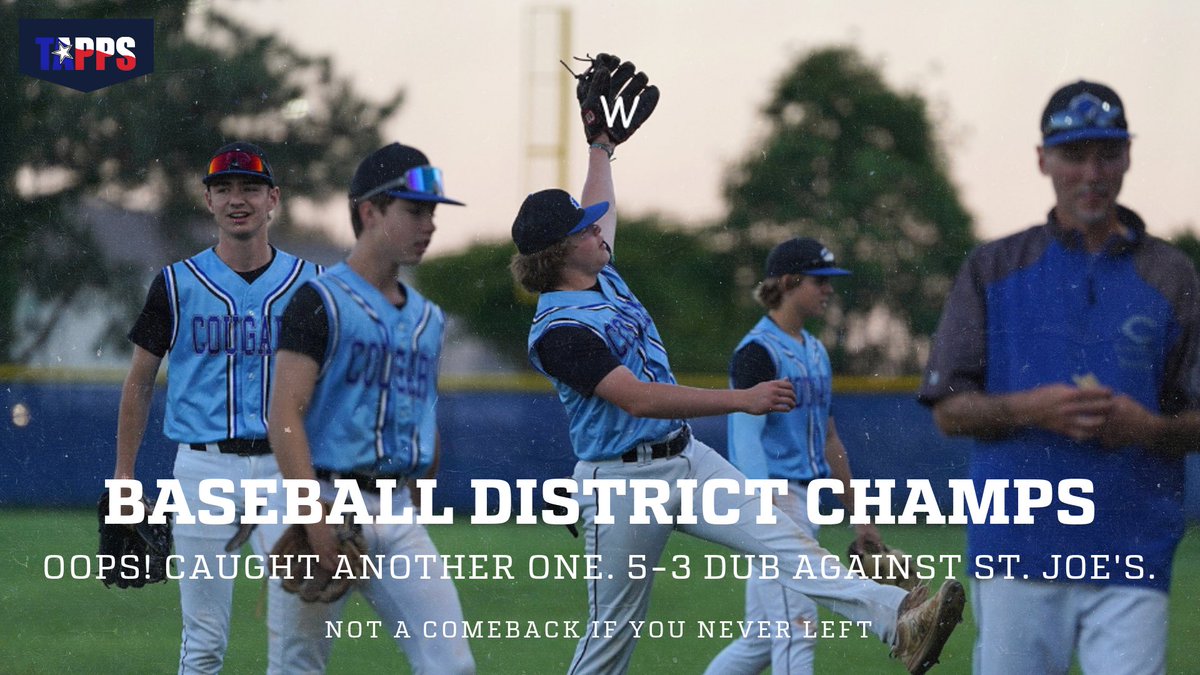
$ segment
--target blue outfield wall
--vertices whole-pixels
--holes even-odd
[[[0,506],[93,506],[113,468],[120,383],[0,381]],[[455,391],[443,393],[439,408],[443,453],[434,504],[468,514],[475,508],[471,478],[503,479],[511,484],[520,479],[545,479],[570,476],[574,462],[567,439],[565,414],[553,393],[545,391]],[[910,393],[836,393],[835,401],[838,430],[849,450],[856,478],[894,478],[901,487],[908,478],[930,479],[943,507],[948,507],[947,479],[965,477],[970,442],[943,438],[934,427],[929,412],[918,404]],[[137,477],[147,484],[171,476],[176,447],[161,434],[165,387],[157,388],[146,438],[138,460]],[[726,447],[725,418],[705,418],[692,421],[696,436],[723,453]],[[1187,505],[1190,518],[1200,517],[1200,458],[1189,457]],[[893,500],[899,509],[907,492],[898,488]]]

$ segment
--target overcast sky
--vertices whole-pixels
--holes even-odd
[[[1037,118],[1056,87],[1082,77],[1108,83],[1122,95],[1134,135],[1133,165],[1121,200],[1145,216],[1152,232],[1166,237],[1194,224],[1200,181],[1200,82],[1200,3],[1110,1],[865,1],[594,0],[557,3],[572,10],[572,53],[607,51],[636,62],[663,91],[660,106],[645,127],[618,151],[615,169],[619,202],[626,215],[656,211],[686,223],[712,222],[724,212],[720,187],[728,170],[765,132],[759,113],[781,74],[809,49],[850,44],[879,66],[893,88],[918,92],[932,104],[956,184],[981,236],[989,239],[1038,222],[1053,202],[1049,182],[1036,171]],[[504,238],[524,194],[552,184],[550,176],[526,176],[524,118],[546,95],[523,87],[530,53],[540,69],[558,67],[547,21],[530,19],[530,8],[552,6],[542,2],[244,0],[201,0],[258,28],[278,33],[304,52],[331,56],[338,72],[352,77],[364,95],[380,99],[403,87],[408,101],[385,130],[386,137],[420,147],[446,172],[449,195],[469,203],[467,208],[441,207],[432,254],[460,248],[475,240]],[[570,192],[578,195],[583,176],[584,146],[579,129],[572,127]],[[344,206],[328,212],[329,229],[347,241]]]

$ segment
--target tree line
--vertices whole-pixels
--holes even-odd
[[[21,361],[31,336],[46,334],[71,303],[97,290],[112,302],[107,346],[128,349],[123,336],[141,304],[148,269],[106,258],[89,230],[80,224],[77,205],[86,196],[116,204],[149,203],[158,232],[174,257],[185,257],[204,244],[184,224],[201,216],[194,198],[198,157],[234,138],[263,139],[288,193],[318,200],[344,192],[345,168],[381,144],[380,126],[402,108],[403,91],[380,103],[369,102],[333,71],[329,58],[301,54],[274,35],[261,35],[215,11],[191,14],[188,0],[101,0],[51,3],[17,0],[0,4],[6,26],[22,18],[154,17],[156,73],[87,95],[23,76],[12,59],[0,65],[0,114],[9,131],[0,138],[0,361]],[[828,245],[853,275],[835,281],[838,301],[816,329],[840,374],[897,375],[919,373],[945,297],[964,256],[976,243],[971,219],[949,177],[947,157],[925,99],[916,92],[895,90],[853,47],[826,47],[804,54],[778,78],[761,112],[767,134],[729,170],[723,190],[726,212],[714,222],[687,226],[654,217],[623,217],[617,263],[669,339],[674,368],[681,372],[724,373],[733,346],[762,313],[751,297],[770,247],[792,236],[812,236]],[[427,260],[417,271],[418,286],[512,364],[524,367],[526,335],[536,300],[519,289],[504,271],[514,248],[509,241],[481,242],[460,253]],[[1200,261],[1200,241],[1185,233],[1175,242]],[[19,313],[20,298],[31,299],[46,311]]]

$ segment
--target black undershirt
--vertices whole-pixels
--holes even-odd
[[[306,355],[319,364],[323,363],[327,349],[329,332],[326,309],[318,292],[310,284],[305,284],[295,292],[284,311],[279,336],[278,349],[291,351]]]
[[[777,369],[766,348],[757,343],[751,342],[735,353],[730,366],[730,377],[734,389],[748,389],[762,382],[773,380],[777,378]]]
[[[547,331],[536,344],[537,354],[546,373],[569,386],[584,397],[591,397],[597,385],[611,372],[621,365],[603,340],[590,330],[576,326],[564,326]]]
[[[566,384],[584,397],[591,397],[596,387],[607,375],[621,365],[620,361],[613,355],[604,340],[590,330],[579,326],[563,326],[549,330],[534,345],[543,370],[552,377]],[[590,290],[601,291],[598,281]]]

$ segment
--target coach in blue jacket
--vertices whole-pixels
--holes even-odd
[[[1183,532],[1184,452],[1200,443],[1200,371],[1196,370],[1200,288],[1193,265],[1182,252],[1147,233],[1142,218],[1116,201],[1130,163],[1130,137],[1123,102],[1110,87],[1082,80],[1057,90],[1042,114],[1038,166],[1052,183],[1057,198],[1046,223],[977,248],[965,263],[947,301],[919,395],[944,433],[976,438],[970,470],[979,495],[985,481],[1027,481],[1047,505],[1033,511],[1033,524],[1014,522],[1016,489],[1006,489],[1006,519],[988,518],[968,526],[968,552],[979,635],[974,660],[976,673],[1066,673],[1075,652],[1085,673],[1165,673],[1167,598],[1173,554]],[[1067,479],[1090,480],[1093,514],[1058,501]],[[1012,562],[989,576],[986,568],[1001,556]]]

